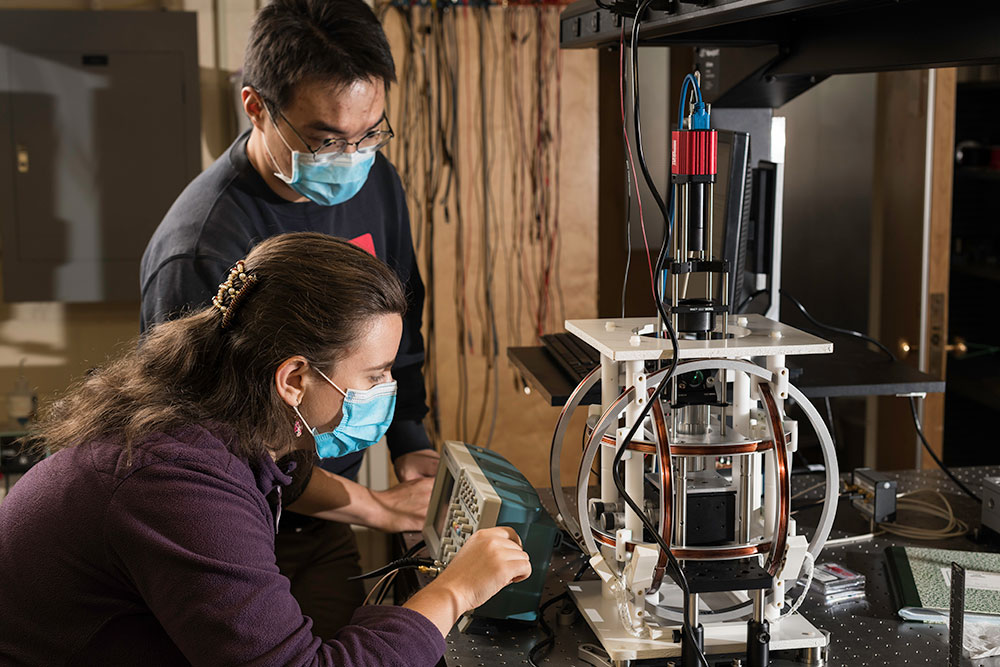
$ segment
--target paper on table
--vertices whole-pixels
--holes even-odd
[[[994,591],[1000,591],[1000,573],[971,570],[966,570],[966,575],[965,586],[966,590],[972,589]],[[941,567],[941,571],[947,586],[951,586],[951,567]]]
[[[1000,625],[992,623],[966,623],[963,639],[964,648],[969,652],[971,659],[978,659],[1000,655]]]

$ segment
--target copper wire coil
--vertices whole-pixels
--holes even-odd
[[[766,553],[765,569],[773,575],[777,572],[784,557],[790,508],[790,487],[786,446],[774,447],[774,440],[766,440],[718,445],[694,444],[667,444],[667,432],[661,406],[656,405],[660,412],[658,421],[654,409],[654,425],[656,429],[656,438],[663,446],[658,448],[657,444],[646,441],[631,442],[627,448],[641,453],[660,456],[661,494],[661,520],[664,541],[669,544],[669,524],[671,509],[669,505],[669,459],[671,455],[690,456],[724,456],[755,453],[774,450],[776,458],[776,474],[779,491],[775,536],[773,541],[737,547],[671,548],[671,552],[677,559],[708,560],[728,560],[746,558]],[[762,381],[759,385],[772,436],[779,437],[787,445],[787,437],[768,383]],[[654,583],[660,583],[665,573],[667,560],[666,554],[661,552],[654,574]],[[614,548],[617,543],[615,539],[591,527],[591,532],[598,543]],[[634,388],[630,388],[618,398],[605,413],[620,409],[619,404],[630,399]],[[617,445],[615,438],[606,434],[602,438],[602,444]],[[593,436],[593,428],[588,426],[586,440],[590,441]],[[636,543],[628,542],[625,550],[633,551]]]
[[[671,455],[696,456],[725,456],[756,453],[773,449],[773,441],[768,440],[740,443],[728,445],[671,444]]]
[[[787,540],[787,531],[790,512],[790,486],[787,456],[787,450],[785,446],[775,448],[775,454],[778,490],[778,498],[777,519],[774,534],[774,538],[764,567],[772,576],[776,575],[784,558],[784,552]],[[758,386],[759,392],[767,413],[772,435],[785,439],[782,422],[769,384],[761,381]]]
[[[665,544],[670,545],[672,507],[671,468],[670,461],[671,453],[664,412],[660,401],[655,401],[652,412],[659,458],[660,486],[661,496],[659,506],[661,531],[661,536]],[[665,574],[668,561],[667,553],[661,549],[654,571],[650,592],[658,590]]]
[[[639,440],[633,440],[626,448],[631,451],[638,451],[647,454],[653,454],[657,453],[656,447],[655,443]],[[602,444],[613,446],[617,444],[614,435],[606,434],[602,439]],[[589,436],[592,432],[592,428],[587,425],[587,435]]]
[[[750,454],[766,451],[773,448],[773,440],[760,440],[739,443],[716,445],[674,443],[670,444],[670,455],[675,456],[726,456]],[[634,440],[627,446],[628,450],[650,455],[654,455],[658,453],[655,443]],[[602,444],[616,446],[616,440],[612,435],[605,435],[602,439]],[[593,431],[588,426],[588,430]]]
[[[672,549],[672,553],[679,559],[718,560],[740,559],[755,556],[767,552],[771,545],[770,541],[758,544],[741,547],[734,547],[714,549],[702,548],[684,548]]]
[[[675,557],[681,560],[689,559],[704,560],[725,560],[745,558],[768,552],[772,546],[772,542],[763,542],[757,544],[735,547],[706,547],[702,548],[676,547],[671,550]],[[616,548],[616,539],[607,535],[596,529],[592,528],[592,533],[596,541],[608,547]],[[630,552],[634,551],[636,543],[629,540],[626,544],[626,551]]]

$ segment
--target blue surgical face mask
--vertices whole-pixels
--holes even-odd
[[[362,391],[351,389],[343,390],[318,369],[312,368],[325,380],[344,396],[341,421],[331,432],[320,433],[303,418],[297,407],[292,406],[296,414],[313,436],[317,453],[322,458],[332,458],[363,450],[379,441],[387,431],[393,418],[398,384],[394,381],[380,384],[367,390]]]
[[[354,197],[364,185],[375,159],[375,152],[364,154],[357,152],[330,155],[306,153],[293,150],[278,130],[278,136],[292,154],[292,170],[290,176],[285,176],[264,140],[264,146],[276,169],[280,169],[273,174],[298,193],[321,205],[330,206],[342,203]]]

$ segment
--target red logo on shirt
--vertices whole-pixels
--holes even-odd
[[[367,233],[365,234],[349,240],[349,242],[361,248],[376,257],[374,242],[371,233]]]

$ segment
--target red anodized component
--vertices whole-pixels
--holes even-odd
[[[672,135],[671,173],[675,175],[688,176],[712,176],[717,174],[717,130],[674,130]]]

